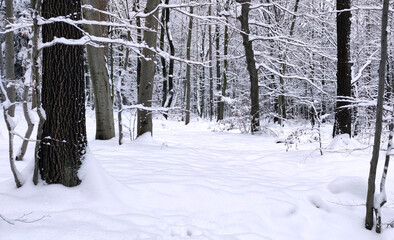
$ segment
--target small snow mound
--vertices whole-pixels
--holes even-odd
[[[329,183],[327,187],[329,191],[335,194],[345,193],[349,193],[353,195],[363,199],[366,196],[367,192],[367,184],[365,180],[360,177],[352,176],[342,176]]]
[[[88,152],[86,155],[82,165],[78,172],[78,177],[82,180],[82,184],[76,188],[81,188],[85,195],[95,200],[99,199],[112,202],[117,201],[122,202],[122,199],[127,196],[130,191],[130,189],[126,186],[116,180],[102,168],[102,166],[98,163],[93,154]]]
[[[142,143],[155,143],[155,142],[152,136],[151,132],[146,132],[148,133],[145,133],[142,135],[136,138],[135,142]]]
[[[327,148],[330,149],[337,149],[348,150],[355,149],[363,147],[363,146],[361,143],[354,139],[350,138],[351,137],[347,134],[343,134],[335,136]]]
[[[316,208],[324,210],[328,212],[330,212],[330,209],[326,202],[322,199],[321,198],[320,196],[316,195],[312,195],[308,197],[309,200]]]

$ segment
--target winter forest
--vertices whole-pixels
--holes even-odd
[[[84,240],[297,240],[394,239],[394,175],[389,165],[394,145],[394,0],[60,0],[0,0],[0,67],[2,119],[0,123],[0,239],[9,240],[33,239]]]

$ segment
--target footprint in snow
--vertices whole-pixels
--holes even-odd
[[[318,209],[320,209],[324,210],[328,212],[330,212],[330,209],[326,202],[322,199],[321,198],[320,196],[316,195],[310,195],[308,198],[311,203]]]

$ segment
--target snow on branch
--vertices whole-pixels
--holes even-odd
[[[317,90],[323,94],[331,97],[331,94],[328,93],[318,86],[310,79],[309,78],[295,75],[289,76],[284,75],[272,68],[265,64],[261,62],[257,67],[258,69],[263,68],[276,75],[285,79],[294,79],[303,80],[307,82]]]
[[[144,106],[141,104],[135,104],[137,105],[123,106],[122,112],[123,110],[132,109],[143,110],[153,112],[166,112],[170,110],[177,110],[181,108],[175,108],[157,107],[148,107]]]

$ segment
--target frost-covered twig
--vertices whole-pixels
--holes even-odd
[[[36,219],[30,220],[29,220],[25,217],[28,216],[32,214],[32,212],[29,213],[25,214],[24,213],[21,217],[14,219],[9,219],[0,214],[0,218],[7,223],[11,225],[15,225],[15,222],[28,223],[34,223],[39,221],[47,217],[51,217],[48,215],[41,216],[41,217]]]

